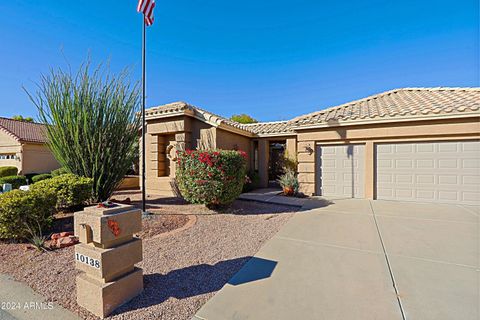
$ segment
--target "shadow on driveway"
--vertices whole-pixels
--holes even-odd
[[[215,292],[221,289],[227,282],[235,286],[245,283],[264,279],[270,277],[278,262],[260,258],[247,256],[218,262],[214,265],[203,264],[191,266],[171,271],[166,274],[157,273],[144,275],[144,290],[142,294],[123,306],[117,309],[114,314],[120,314],[124,312],[143,308],[162,303],[171,297],[182,299],[199,295]],[[234,275],[245,265],[241,273]]]

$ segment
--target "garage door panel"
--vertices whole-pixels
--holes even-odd
[[[463,176],[462,179],[463,184],[468,185],[476,186],[480,185],[480,176],[468,175],[467,176]]]
[[[423,201],[431,201],[435,200],[435,192],[432,190],[417,190],[416,193],[416,198]]]
[[[464,159],[462,162],[462,167],[466,169],[476,169],[480,168],[480,160],[478,159]]]
[[[435,176],[432,174],[423,174],[421,175],[416,175],[416,180],[415,180],[417,184],[434,184],[435,182]]]
[[[393,175],[391,174],[381,174],[377,175],[377,182],[390,183],[394,182],[393,181]]]
[[[316,159],[316,194],[326,196],[356,197],[360,198],[364,197],[364,145],[339,145],[337,146],[317,146]]]
[[[432,159],[419,159],[417,160],[416,161],[416,168],[433,169],[435,168],[435,161]]]
[[[438,202],[480,205],[480,141],[455,141],[453,142],[431,142],[396,144],[377,144],[376,149],[376,175],[377,199]]]
[[[459,161],[456,159],[439,159],[438,162],[438,166],[436,166],[440,169],[458,169],[459,167]]]
[[[419,144],[417,147],[416,151],[419,153],[426,152],[434,152],[434,145],[432,144]]]
[[[467,152],[474,152],[478,154],[479,151],[480,153],[480,143],[472,142],[464,142],[466,143],[462,144],[462,151]]]

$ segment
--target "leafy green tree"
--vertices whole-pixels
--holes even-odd
[[[136,143],[141,120],[137,113],[140,105],[139,83],[130,84],[130,73],[126,69],[117,74],[113,74],[102,64],[92,70],[89,60],[74,74],[57,69],[52,69],[47,75],[42,75],[35,94],[27,93],[32,101],[38,109],[41,122],[47,124],[47,134],[49,141],[49,146],[57,160],[68,172],[93,179],[92,192],[93,201],[106,201],[118,186],[131,165],[136,153]]]
[[[24,117],[21,115],[14,115],[12,118],[12,119],[22,121],[30,122],[34,122],[34,119],[31,117]]]
[[[239,123],[245,124],[254,123],[258,123],[258,120],[257,120],[246,114],[240,114],[236,115],[232,115],[230,119],[230,120],[235,121]]]

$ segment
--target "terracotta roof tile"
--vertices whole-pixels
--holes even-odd
[[[262,122],[250,124],[243,124],[243,129],[250,131],[255,134],[261,135],[280,134],[290,134],[294,132],[291,125],[288,121],[278,121],[276,122]]]
[[[282,134],[288,134],[293,133],[293,129],[288,121],[264,122],[249,124],[242,124],[223,117],[212,113],[201,108],[180,101],[147,109],[146,114],[147,119],[165,116],[174,115],[177,113],[181,114],[186,112],[201,119],[218,124],[218,125],[222,124],[253,134],[259,135]]]
[[[373,120],[394,119],[406,118],[416,116],[423,116],[447,114],[477,114],[480,107],[480,88],[410,88],[396,89],[362,99],[294,118],[289,122],[291,126],[296,127],[306,126],[338,121]]]
[[[43,124],[41,124],[24,121],[15,120],[7,118],[0,117],[0,130],[6,131],[10,135],[19,141],[26,142],[45,143],[48,141],[46,136],[45,127]]]
[[[480,107],[480,88],[405,88],[392,90],[365,98],[315,112],[297,117],[289,121],[263,122],[252,124],[241,124],[236,122],[183,102],[177,102],[151,108],[146,110],[147,119],[178,114],[189,113],[193,116],[218,125],[222,124],[231,127],[256,135],[286,135],[294,133],[295,128],[321,124],[334,124],[338,122],[373,121],[383,121],[433,116],[464,114],[480,115],[478,111]]]

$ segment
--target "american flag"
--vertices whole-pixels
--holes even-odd
[[[154,21],[153,11],[155,6],[155,0],[139,0],[138,4],[137,9],[138,12],[142,12],[144,15],[145,24],[148,26],[152,25]]]

